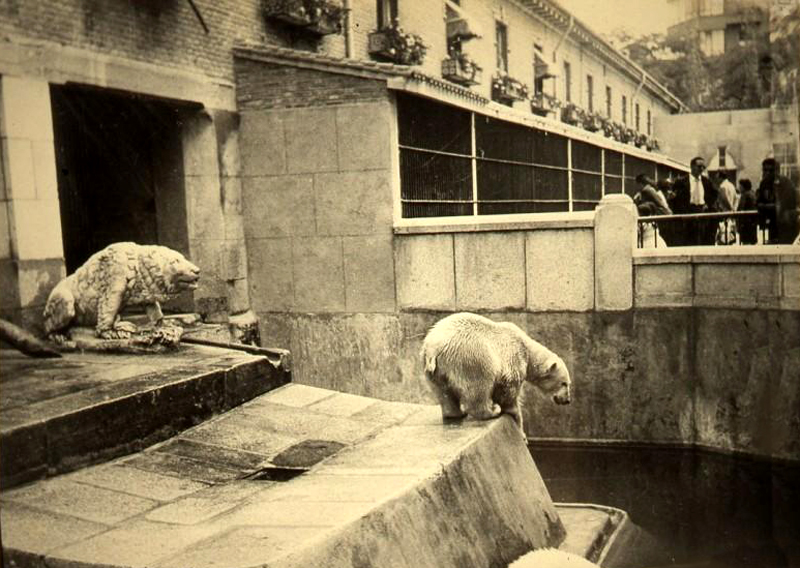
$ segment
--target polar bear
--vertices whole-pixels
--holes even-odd
[[[523,381],[527,381],[551,396],[556,404],[568,404],[571,399],[570,389],[571,381],[567,367],[559,356],[531,338],[517,326],[509,322],[497,322],[473,313],[462,312],[447,316],[432,326],[424,339],[421,351],[425,375],[441,407],[443,420],[461,418],[467,415],[482,420],[498,417],[502,412],[511,415],[522,431],[523,427],[520,399]]]
[[[88,325],[95,326],[97,336],[103,339],[129,339],[137,330],[134,324],[120,320],[119,314],[126,305],[143,305],[152,324],[162,323],[163,318],[160,303],[172,299],[184,291],[196,289],[200,270],[180,253],[167,247],[155,245],[140,245],[129,241],[112,244],[94,254],[71,275],[61,280],[50,293],[43,313],[45,334],[53,340],[62,343],[73,325]]]

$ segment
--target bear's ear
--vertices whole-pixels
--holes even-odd
[[[549,366],[548,369],[547,374],[549,375],[553,374],[557,371],[558,367],[558,362],[554,360]]]

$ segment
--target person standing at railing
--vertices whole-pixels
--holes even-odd
[[[748,179],[744,178],[739,181],[740,194],[739,197],[738,211],[753,211],[757,209],[756,193],[752,188],[752,182]],[[755,219],[749,218],[743,218],[738,220],[737,224],[741,244],[757,244],[757,223]]]
[[[679,178],[673,185],[674,197],[672,209],[675,214],[687,214],[713,212],[717,211],[717,203],[719,192],[715,185],[704,173],[706,168],[704,158],[697,156],[690,161],[690,175]],[[683,222],[682,231],[676,231],[677,246],[708,245],[713,245],[717,228],[717,221],[700,220]]]
[[[636,176],[635,181],[640,189],[633,198],[636,205],[639,216],[662,215],[670,215],[672,212],[664,195],[654,187],[654,182],[646,175],[641,173]],[[660,233],[662,228],[660,224],[655,228],[656,223],[648,223],[639,225],[641,231],[647,235],[643,237],[644,247],[653,246],[658,246],[665,247],[667,244],[663,235],[656,237],[656,228]],[[661,244],[654,245],[657,242]]]
[[[792,244],[797,236],[800,229],[800,189],[788,178],[779,174],[779,163],[773,158],[767,158],[762,163],[762,179],[757,192],[757,206],[760,214],[762,225],[766,222],[769,234],[768,239],[768,244]]]
[[[738,202],[738,195],[735,186],[729,181],[727,172],[721,171],[718,174],[719,186],[718,205],[717,209],[721,212],[731,212],[737,210]],[[736,228],[730,219],[725,219],[719,222],[717,232],[716,243],[722,245],[735,244],[736,240]]]

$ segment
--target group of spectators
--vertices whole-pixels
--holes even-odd
[[[723,171],[715,181],[707,175],[703,157],[695,157],[690,163],[690,174],[674,181],[660,180],[656,183],[645,174],[639,174],[636,179],[639,190],[634,199],[640,216],[665,215],[687,215],[707,213],[724,213],[740,211],[757,211],[757,215],[741,216],[734,221],[720,221],[719,217],[701,216],[695,219],[689,217],[657,221],[658,233],[653,233],[653,227],[644,226],[643,246],[683,246],[733,244],[738,240],[742,244],[756,244],[758,240],[758,227],[765,231],[765,244],[793,244],[800,234],[800,188],[786,177],[779,174],[779,165],[775,159],[767,158],[762,163],[762,178],[755,192],[749,179],[741,179],[736,187]]]

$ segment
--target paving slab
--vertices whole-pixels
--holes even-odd
[[[65,353],[62,359],[31,359],[13,350],[0,350],[0,471],[0,484],[6,488],[54,474],[70,471],[142,449],[290,381],[291,375],[278,358],[218,347],[183,345],[174,351],[160,354],[128,355],[105,353]]]
[[[128,567],[171,568],[325,567],[378,566],[420,567],[504,565],[534,548],[559,546],[565,538],[564,526],[520,433],[510,418],[444,424],[437,406],[358,400],[330,391],[290,383],[137,453],[74,472],[0,491],[4,561],[20,568]],[[288,481],[259,480],[256,475],[278,467],[272,462],[294,447],[324,448],[326,453]],[[356,418],[367,410],[384,408],[383,421]],[[594,523],[585,536],[597,527],[597,516],[575,515],[570,510],[566,517]]]

